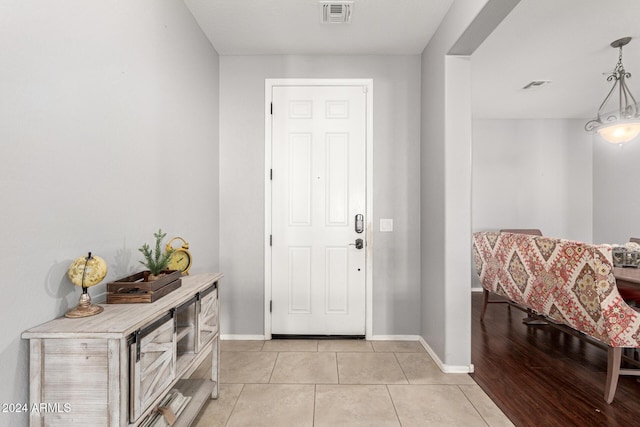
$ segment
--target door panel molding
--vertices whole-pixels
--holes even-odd
[[[265,284],[264,299],[264,325],[265,339],[271,339],[272,330],[271,315],[272,275],[272,255],[271,250],[272,234],[271,230],[272,216],[272,208],[271,204],[272,194],[271,186],[272,170],[272,104],[273,91],[274,87],[299,86],[359,86],[363,88],[366,98],[366,126],[365,130],[366,160],[366,205],[364,214],[366,221],[366,236],[362,236],[367,243],[365,247],[365,335],[367,339],[371,339],[373,318],[372,308],[373,264],[373,208],[372,204],[373,184],[373,79],[265,79],[265,193],[264,279]],[[327,109],[334,118],[349,117],[349,110],[338,100],[331,102],[330,108]],[[311,113],[308,106],[295,104],[289,106],[290,117],[306,117]]]

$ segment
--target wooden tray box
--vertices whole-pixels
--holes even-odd
[[[107,284],[107,303],[148,303],[153,302],[166,295],[172,291],[181,287],[181,272],[176,270],[164,270],[165,275],[155,281],[145,282],[144,279],[150,272],[144,271]]]

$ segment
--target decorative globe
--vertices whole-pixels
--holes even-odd
[[[93,256],[89,255],[80,257],[73,261],[68,270],[68,276],[72,283],[78,286],[85,287],[90,287],[98,284],[106,277],[107,271],[107,264],[103,259],[97,256]]]
[[[68,276],[72,283],[83,288],[79,300],[78,305],[65,313],[65,317],[72,318],[80,318],[94,315],[104,311],[103,307],[91,303],[91,298],[87,291],[87,288],[98,284],[104,279],[107,273],[107,264],[103,259],[97,256],[92,256],[90,251],[87,256],[80,257],[73,261],[68,270]]]

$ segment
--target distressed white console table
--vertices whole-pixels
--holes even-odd
[[[159,405],[171,390],[177,389],[184,395],[190,397],[189,403],[179,415],[174,426],[188,426],[209,398],[218,398],[219,358],[220,352],[218,286],[222,273],[182,276],[182,287],[152,303],[120,304],[103,304],[104,312],[94,316],[74,319],[62,317],[25,331],[21,336],[30,342],[30,405],[64,409],[53,411],[31,411],[30,426],[138,426],[157,411]],[[211,354],[211,379],[190,379],[191,374]]]

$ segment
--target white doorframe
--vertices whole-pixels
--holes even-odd
[[[372,207],[373,181],[373,79],[265,79],[265,168],[264,172],[265,192],[265,198],[264,275],[265,288],[264,297],[264,339],[271,340],[271,326],[270,297],[272,293],[271,248],[270,242],[271,228],[271,184],[270,175],[272,167],[272,125],[271,114],[272,88],[280,86],[363,86],[366,90],[366,208],[366,243],[365,308],[366,312],[365,321],[365,339],[372,339],[372,309],[373,233],[373,211]]]

